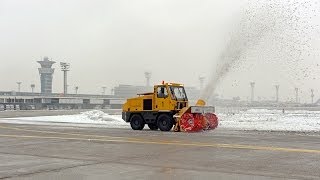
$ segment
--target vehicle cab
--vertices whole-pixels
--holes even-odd
[[[183,85],[182,84],[174,83],[162,83],[162,84],[154,86],[154,107],[153,109],[157,111],[178,111],[183,108],[188,106],[188,99]]]

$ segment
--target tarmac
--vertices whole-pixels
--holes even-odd
[[[134,131],[130,129],[118,129],[94,127],[73,127],[69,126],[9,124],[0,124],[0,179],[154,179],[281,179],[320,179],[320,133],[307,134],[303,133],[283,132],[237,131],[219,128],[211,132],[192,133],[151,131],[147,129],[140,131]],[[16,117],[16,113],[12,113],[12,117]],[[33,112],[36,117],[39,112]]]

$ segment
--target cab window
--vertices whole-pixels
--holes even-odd
[[[166,86],[159,86],[157,90],[157,97],[160,98],[164,98],[168,97],[168,93],[166,88],[164,87]]]
[[[172,99],[182,101],[187,101],[188,99],[186,95],[185,91],[183,87],[177,87],[171,86],[170,88]]]

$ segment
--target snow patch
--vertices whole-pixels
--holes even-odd
[[[287,131],[310,132],[320,132],[320,111],[306,111],[302,110],[294,111],[285,111],[284,113],[280,110],[255,109],[251,109],[249,110],[240,112],[236,114],[226,114],[222,113],[218,115],[220,122],[219,127],[234,129],[239,130],[249,130],[278,131]]]
[[[81,113],[81,115],[82,115],[84,119],[86,119],[94,121],[102,121],[119,122],[124,122],[124,121],[121,117],[114,115],[110,115],[106,113],[105,113],[102,111],[96,110],[92,110],[94,111],[89,111]]]
[[[1,120],[0,121],[0,122],[4,123],[21,124],[28,124],[49,125],[53,125],[51,124],[60,125],[76,126],[93,127],[97,127],[120,128],[128,128],[131,126],[123,120],[122,119],[121,115],[110,115],[101,111],[97,110],[93,110],[93,111],[84,112],[76,115],[72,115],[50,116],[28,117],[9,118]]]

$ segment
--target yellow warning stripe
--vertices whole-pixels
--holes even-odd
[[[110,136],[94,135],[85,134],[73,133],[67,133],[54,131],[50,131],[34,130],[26,129],[22,128],[12,127],[4,126],[0,126],[1,129],[7,129],[19,131],[30,132],[38,133],[53,134],[63,135],[76,136],[86,137],[99,138],[110,138],[119,139],[123,138],[135,140],[140,140],[136,138],[123,137],[115,136]]]
[[[313,153],[320,154],[320,150],[303,149],[287,148],[273,147],[261,146],[245,145],[229,144],[225,144],[203,143],[196,143],[192,142],[190,143],[163,141],[149,141],[140,139],[140,140],[120,139],[108,139],[92,138],[70,137],[64,137],[44,136],[40,136],[18,135],[14,135],[0,134],[0,137],[14,138],[37,139],[48,139],[69,140],[89,141],[106,142],[114,142],[125,143],[146,144],[167,145],[180,146],[201,147],[227,148],[234,149],[244,149],[253,150],[274,151],[286,152],[299,153]]]

